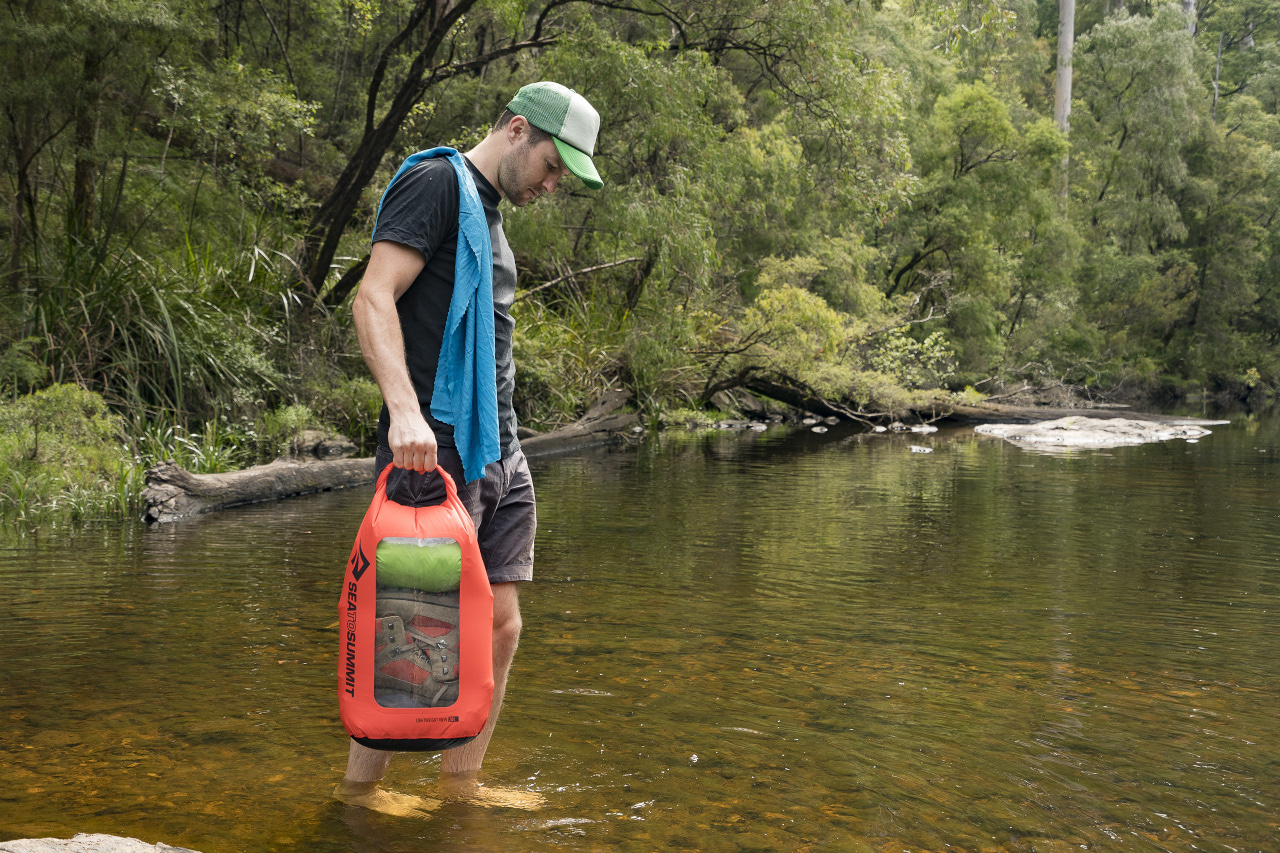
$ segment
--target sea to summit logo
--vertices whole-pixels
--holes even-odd
[[[448,722],[452,723],[461,721],[458,716],[442,716],[438,717],[422,717],[416,718],[415,722],[421,723],[428,722]]]
[[[370,563],[358,544],[350,556],[349,564],[352,580],[347,581],[346,597],[345,638],[345,677],[344,690],[349,696],[355,697],[357,662],[356,648],[357,642],[357,606],[359,590],[357,582],[369,567]]]
[[[360,580],[365,571],[369,568],[370,562],[363,552],[363,548],[358,545],[350,557],[349,564],[352,575],[355,580]]]

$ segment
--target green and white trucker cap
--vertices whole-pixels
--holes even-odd
[[[600,189],[603,183],[591,159],[600,123],[599,115],[583,96],[555,82],[545,81],[527,85],[520,89],[507,106],[511,112],[524,117],[533,125],[551,135],[565,166],[591,189]]]

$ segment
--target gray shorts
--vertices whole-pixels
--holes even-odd
[[[480,551],[491,583],[532,581],[536,520],[535,494],[527,460],[522,451],[486,466],[484,478],[464,484],[461,460],[453,447],[438,447],[437,463],[449,473],[457,486],[459,497],[467,508],[476,527]],[[404,469],[393,469],[387,483],[387,496],[401,504],[424,506],[440,504],[445,498],[444,482],[432,472],[422,474]],[[375,459],[375,478],[392,461],[393,455],[388,448],[379,447]]]

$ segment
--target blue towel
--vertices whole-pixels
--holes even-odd
[[[388,187],[414,166],[427,158],[445,156],[458,175],[460,204],[455,282],[444,332],[431,403],[431,416],[454,427],[454,441],[463,464],[465,479],[468,483],[483,477],[486,465],[501,458],[497,404],[492,280],[493,264],[489,228],[482,203],[464,157],[453,148],[439,147],[414,154],[401,165]]]

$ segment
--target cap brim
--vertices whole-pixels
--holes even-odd
[[[590,188],[595,189],[602,189],[603,183],[590,157],[586,154],[561,140],[557,137],[552,137],[564,165]]]

